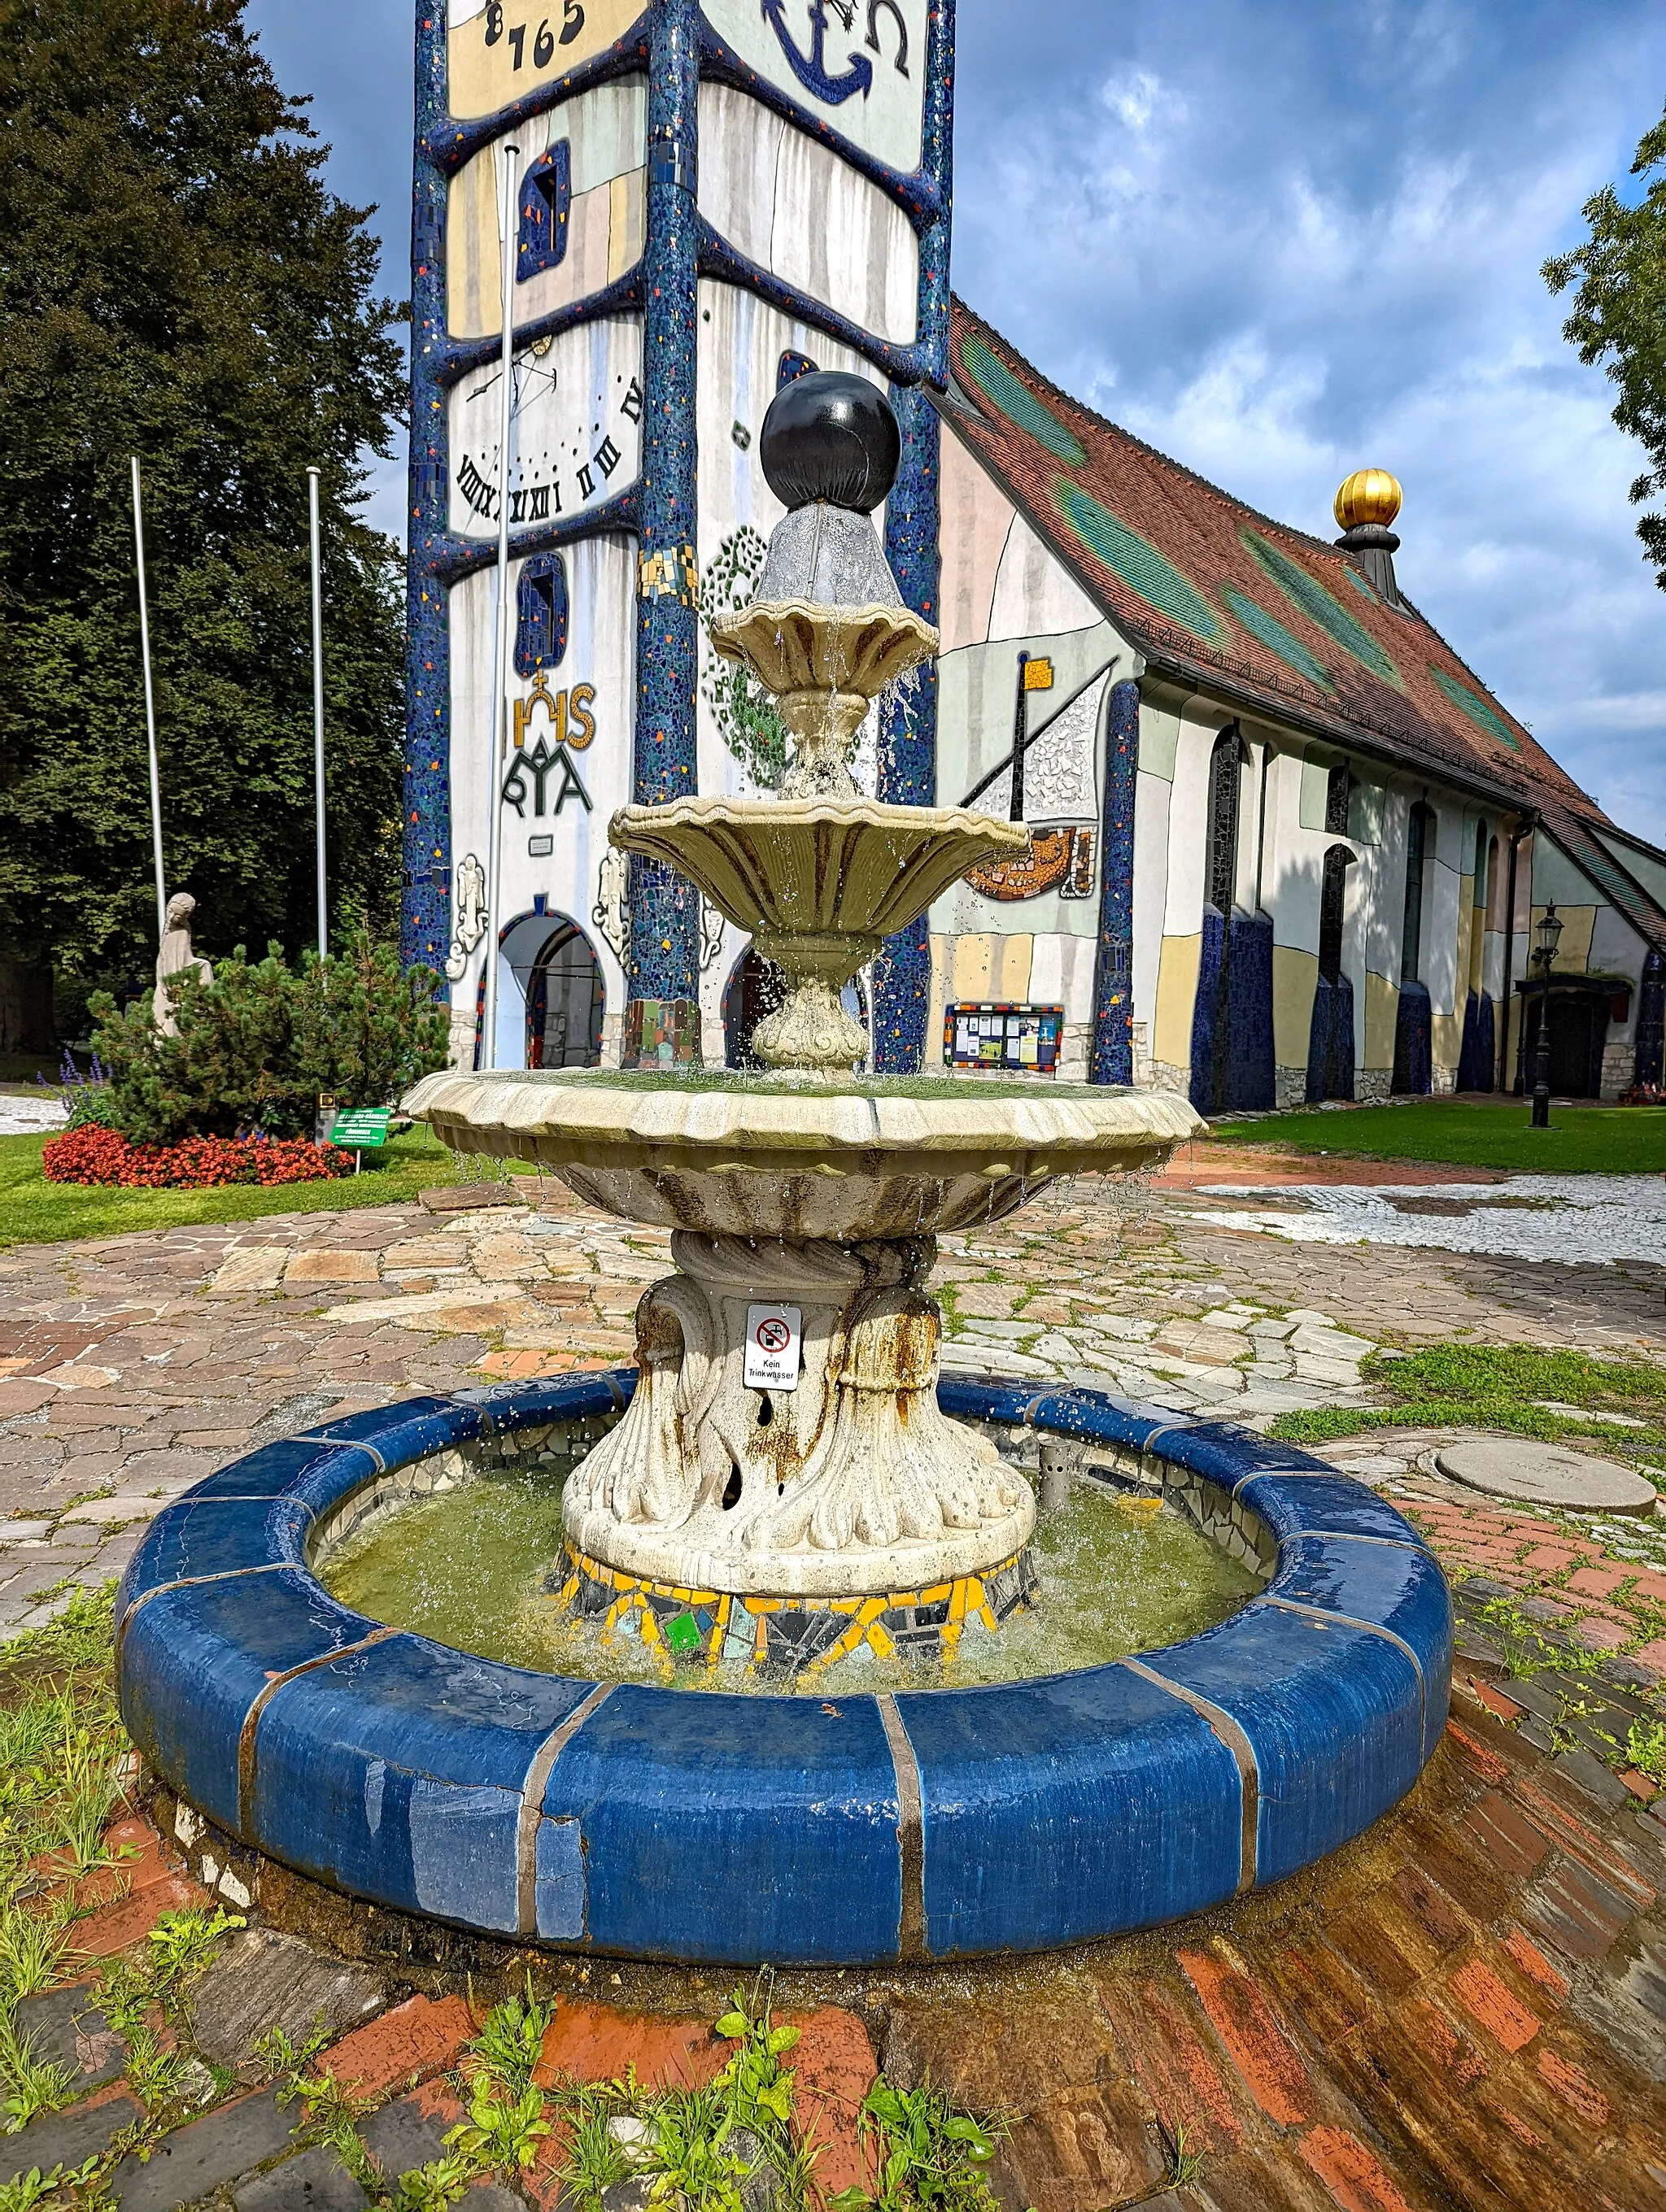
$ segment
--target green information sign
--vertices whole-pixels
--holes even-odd
[[[345,1149],[361,1150],[381,1147],[387,1140],[392,1109],[347,1109],[336,1114],[329,1141]]]

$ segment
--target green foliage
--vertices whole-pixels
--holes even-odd
[[[1650,181],[1638,204],[1626,206],[1612,186],[1605,186],[1584,204],[1583,213],[1590,234],[1583,245],[1544,264],[1542,273],[1554,295],[1576,285],[1572,312],[1562,330],[1586,364],[1603,363],[1620,395],[1612,412],[1615,424],[1640,441],[1650,465],[1631,485],[1630,499],[1639,506],[1666,490],[1666,120],[1665,117],[1640,140],[1630,174]],[[1650,514],[1640,519],[1638,530],[1662,588],[1666,588],[1666,515]]]
[[[301,941],[313,914],[312,747],[306,466],[323,471],[327,751],[332,880],[392,919],[399,831],[403,594],[396,549],[359,520],[369,455],[388,455],[404,394],[394,303],[374,297],[378,252],[366,216],[329,192],[302,103],[285,97],[245,23],[241,0],[0,0],[0,781],[8,833],[0,845],[0,947],[58,964],[70,1001],[90,981],[144,986],[155,929],[128,455],[143,459],[167,877],[197,895],[198,939],[214,952],[238,939]]]
[[[211,985],[188,969],[169,985],[178,1034],[166,1037],[154,1027],[149,999],[137,1000],[119,1013],[108,994],[95,994],[90,1009],[100,1023],[96,1047],[109,1069],[113,1124],[136,1141],[171,1142],[191,1133],[233,1135],[258,1127],[279,1138],[311,1133],[319,1095],[333,1094],[342,1104],[376,1106],[390,1103],[412,1081],[445,1062],[448,1033],[446,1017],[434,999],[439,977],[421,965],[403,973],[394,952],[361,930],[346,954],[321,961],[308,953],[298,975],[287,966],[276,943],[258,963],[249,963],[241,946],[217,967]]]
[[[710,645],[710,627],[713,617],[738,610],[751,602],[768,552],[764,538],[751,526],[743,526],[722,542],[702,576],[696,609],[706,641],[701,688],[727,749],[759,792],[773,791],[779,787],[787,766],[787,732],[771,698],[744,665],[722,659]]]
[[[876,2136],[881,2163],[877,2197],[869,2201],[860,2190],[847,2191],[831,2201],[829,2212],[860,2212],[871,2201],[879,2212],[992,2212],[995,2201],[987,2179],[997,2138],[1010,2131],[1010,2123],[1000,2115],[981,2119],[958,2110],[927,2081],[914,2090],[897,2090],[881,2076],[865,2098],[859,2121],[863,2134]]]
[[[0,2185],[0,2212],[67,2212],[72,2203],[84,2212],[98,2212],[98,2208],[109,2201],[97,2185],[102,2161],[95,2156],[72,2170],[58,2165],[44,2173],[38,2166]]]
[[[1335,1158],[1407,1159],[1530,1173],[1651,1174],[1666,1170],[1666,1112],[1658,1108],[1556,1107],[1548,1128],[1535,1131],[1529,1125],[1530,1101],[1489,1104],[1442,1101],[1334,1111],[1312,1109],[1211,1125],[1211,1139],[1299,1153],[1320,1152]]]
[[[544,2100],[542,2091],[533,2083],[518,2094],[496,2084],[489,2074],[482,2069],[473,2078],[467,2119],[449,2131],[444,2139],[447,2147],[485,2167],[526,2171],[535,2162],[540,2140],[550,2133],[550,2125],[543,2117]]]
[[[489,2011],[477,2035],[468,2046],[490,2074],[518,2094],[530,2086],[546,2033],[558,2009],[553,1998],[545,2004],[534,1997],[530,1969],[526,1977],[524,1995],[514,1996]]]
[[[471,2189],[478,2170],[469,2157],[453,2154],[399,2175],[391,2202],[398,2212],[447,2212]]]
[[[1626,1762],[1666,1790],[1666,1724],[1639,1719],[1632,1722],[1625,1750]]]
[[[1188,2130],[1177,2123],[1171,2129],[1159,2119],[1158,2127],[1164,2143],[1166,2161],[1164,2182],[1170,2189],[1189,2186],[1200,2179],[1203,2165],[1202,2154],[1189,2147]]]
[[[1444,1344],[1403,1355],[1375,1353],[1362,1363],[1362,1375],[1387,1391],[1390,1402],[1380,1407],[1316,1408],[1283,1414],[1269,1425],[1268,1435],[1280,1440],[1317,1443],[1385,1427],[1479,1427],[1551,1441],[1574,1436],[1622,1438],[1627,1455],[1666,1462],[1666,1370],[1650,1363],[1597,1358],[1578,1352]],[[1596,1419],[1549,1411],[1544,1401],[1583,1410],[1624,1413],[1648,1425],[1620,1429]]]

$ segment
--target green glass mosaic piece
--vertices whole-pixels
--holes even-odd
[[[1231,586],[1223,589],[1222,598],[1228,609],[1239,623],[1288,666],[1310,682],[1322,688],[1332,688],[1329,671],[1282,623],[1243,593]]]
[[[1432,662],[1429,672],[1440,689],[1450,702],[1478,727],[1519,754],[1521,748],[1517,736],[1484,699]]]
[[[700,1630],[692,1615],[684,1613],[669,1621],[664,1631],[666,1643],[674,1653],[686,1653],[699,1650],[702,1641]]]
[[[1229,632],[1195,587],[1154,546],[1080,487],[1060,478],[1054,484],[1054,498],[1062,515],[1082,543],[1147,604],[1208,644],[1224,643]]]
[[[980,339],[970,337],[961,349],[961,365],[982,392],[1014,426],[1038,441],[1058,459],[1071,466],[1080,466],[1086,459],[1085,450],[1070,430]]]
[[[1389,654],[1345,607],[1304,568],[1247,526],[1240,530],[1240,538],[1262,567],[1296,606],[1348,653],[1382,680],[1400,686],[1402,682]]]

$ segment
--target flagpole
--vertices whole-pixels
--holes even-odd
[[[502,149],[503,163],[500,187],[501,295],[502,327],[496,578],[491,679],[493,689],[489,750],[488,908],[482,1066],[486,1072],[496,1068],[501,939],[502,782],[508,749],[507,714],[511,636],[508,595],[510,449],[513,423],[514,306],[518,146],[510,143]]]
[[[133,454],[131,461],[139,611],[148,743],[149,790],[158,926],[159,947],[167,933],[167,904],[160,802],[159,769],[149,623],[139,458]]]
[[[308,480],[313,678],[313,708],[317,935],[319,960],[327,956],[327,908],[325,824],[324,672],[322,633],[319,496],[320,472],[317,466],[309,466],[307,471]]]

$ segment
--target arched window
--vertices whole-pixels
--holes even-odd
[[[1420,803],[1412,807],[1408,824],[1401,975],[1402,983],[1415,981],[1420,978],[1423,908],[1426,856],[1433,841],[1435,817],[1428,805]]]
[[[1232,722],[1219,733],[1211,757],[1208,803],[1207,900],[1223,917],[1231,917],[1235,900],[1242,745],[1238,726]]]
[[[1323,860],[1319,944],[1319,973],[1328,982],[1335,983],[1341,975],[1347,872],[1355,856],[1348,847],[1335,844],[1328,849]]]

